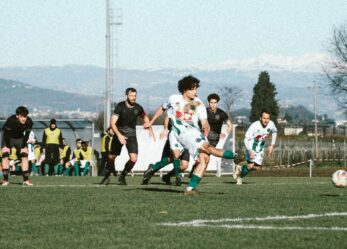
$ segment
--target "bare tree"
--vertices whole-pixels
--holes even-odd
[[[332,60],[329,63],[324,69],[325,72],[329,80],[331,90],[335,97],[339,106],[343,108],[347,115],[347,23],[335,28],[333,34],[329,48],[329,51],[332,56]]]
[[[242,94],[242,92],[240,88],[236,87],[233,87],[223,86],[218,88],[218,94],[220,95],[222,107],[223,107],[225,112],[227,113],[230,118],[231,116],[232,110],[233,108],[232,107],[233,105]]]

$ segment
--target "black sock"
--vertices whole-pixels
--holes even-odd
[[[29,176],[30,174],[28,170],[27,171],[23,171],[22,174],[23,177],[23,181],[27,181],[29,178]]]
[[[8,181],[9,177],[9,169],[3,169],[2,171],[3,173],[4,181]]]
[[[121,174],[123,176],[125,176],[131,171],[135,164],[136,163],[130,160],[129,159],[127,163],[126,163],[124,168]]]

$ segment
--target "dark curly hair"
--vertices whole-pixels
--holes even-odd
[[[28,109],[24,106],[19,106],[16,110],[16,115],[21,115],[25,117],[29,114],[29,113]]]
[[[183,78],[179,81],[178,82],[178,88],[179,92],[183,94],[185,91],[190,90],[196,88],[198,88],[200,85],[200,80],[196,78],[191,75],[190,75]]]
[[[217,102],[217,104],[220,100],[220,98],[218,94],[214,93],[213,93],[209,95],[208,96],[207,100],[208,98],[208,102],[210,102],[210,100],[215,99]]]

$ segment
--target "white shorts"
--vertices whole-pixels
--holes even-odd
[[[178,136],[176,132],[174,132],[177,137],[177,139],[184,148],[188,150],[193,159],[196,160],[199,155],[199,149],[201,148],[203,144],[207,142],[207,140],[205,136],[201,133],[201,131],[195,128],[192,127],[188,127],[182,131]]]
[[[253,159],[250,159],[250,155],[248,150],[246,148],[246,158],[247,162],[251,162],[261,166],[263,161],[264,155],[264,150],[263,150],[259,152],[255,152],[253,151],[254,155],[255,154]]]
[[[178,150],[182,153],[184,149],[183,145],[179,142],[177,138],[177,134],[174,132],[170,132],[169,134],[169,138],[170,148],[173,152],[173,150]]]

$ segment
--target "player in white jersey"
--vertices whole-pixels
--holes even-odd
[[[165,104],[158,108],[152,119],[148,125],[151,126],[157,118],[163,114],[166,109],[168,116],[171,120],[172,128],[172,133],[177,139],[177,143],[173,144],[174,148],[172,148],[175,158],[179,158],[174,151],[182,152],[184,148],[187,149],[192,157],[199,160],[199,163],[193,174],[191,179],[185,192],[185,195],[194,195],[198,194],[196,188],[199,184],[208,164],[210,154],[221,157],[232,159],[236,156],[232,151],[217,149],[210,145],[209,144],[206,138],[210,128],[207,119],[206,107],[201,100],[196,97],[197,89],[199,86],[200,81],[196,78],[192,76],[186,76],[178,82],[178,89],[181,94],[171,95]],[[198,124],[199,120],[202,128],[202,133]]]
[[[268,155],[272,153],[276,141],[277,135],[277,129],[274,123],[270,119],[270,114],[266,111],[262,111],[261,115],[260,120],[253,122],[247,131],[245,135],[244,144],[246,148],[246,155],[247,165],[236,165],[234,169],[234,177],[237,181],[237,184],[242,184],[242,178],[248,174],[251,170],[255,170],[262,165],[264,154],[265,141],[268,136],[271,135],[271,144],[267,147]]]

